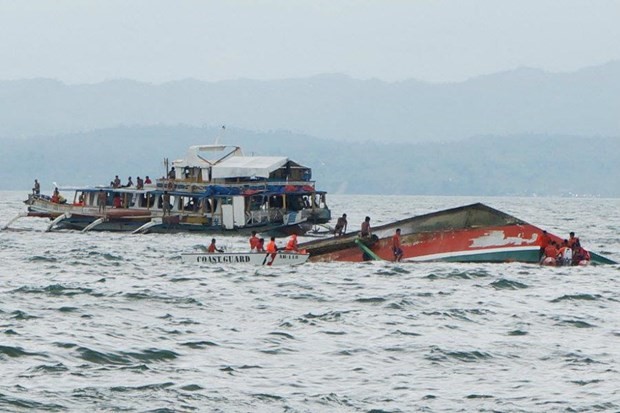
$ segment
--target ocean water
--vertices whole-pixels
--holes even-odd
[[[553,268],[522,264],[371,263],[311,263],[296,267],[263,268],[245,267],[213,269],[181,263],[179,253],[194,251],[211,237],[196,235],[140,235],[60,231],[44,233],[48,221],[22,218],[0,234],[0,411],[259,412],[563,412],[620,411],[620,266]],[[334,217],[348,213],[350,230],[356,230],[366,214],[375,225],[410,216],[480,201],[560,235],[575,231],[586,247],[620,261],[620,199],[330,196],[329,201]],[[22,210],[25,193],[0,192],[0,227]],[[218,237],[218,244],[230,250],[246,250],[246,239]]]

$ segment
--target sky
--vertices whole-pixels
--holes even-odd
[[[390,82],[412,79],[434,82],[457,82],[481,75],[528,67],[554,72],[568,72],[620,59],[620,0],[451,0],[232,0],[228,1],[90,0],[0,1],[0,80],[51,78],[72,84],[92,83],[121,78],[157,83],[189,78],[211,81],[231,80],[242,78],[264,80],[305,77],[328,73],[340,73],[359,79],[375,78]]]

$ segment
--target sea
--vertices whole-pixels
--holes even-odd
[[[363,263],[309,263],[294,267],[209,267],[181,262],[180,253],[199,251],[212,236],[192,234],[144,234],[61,231],[44,232],[49,222],[40,218],[21,218],[0,233],[0,412],[369,412],[620,412],[620,265],[552,268],[520,263],[492,264],[367,262]],[[564,237],[574,230],[585,247],[620,262],[620,199],[583,198],[449,197],[333,195],[327,201],[335,218],[347,212],[350,231],[358,231],[363,218],[370,215],[373,226],[420,214],[481,202]],[[23,210],[27,192],[0,192],[0,228]],[[229,251],[247,251],[246,238],[217,236],[217,243]],[[301,241],[322,235],[317,231]]]

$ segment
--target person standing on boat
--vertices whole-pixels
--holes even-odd
[[[570,248],[574,250],[577,244],[579,244],[579,239],[580,238],[576,237],[574,232],[570,232],[569,234],[568,245]]]
[[[287,251],[297,252],[298,250],[297,234],[292,234],[288,241],[286,246],[285,249]]]
[[[100,188],[98,195],[98,201],[99,213],[105,213],[105,209],[107,201],[107,193],[101,189]]]
[[[394,256],[394,260],[397,262],[401,261],[403,255],[403,251],[401,247],[401,229],[397,228],[392,238],[392,248]]]
[[[166,213],[170,215],[171,210],[170,197],[169,193],[165,190],[162,196],[162,206],[163,214],[165,217]]]
[[[256,231],[252,231],[251,233],[251,237],[249,238],[249,242],[251,250],[251,252],[257,252],[257,248],[259,243],[259,238],[257,237],[257,233]]]
[[[266,247],[266,252],[269,253],[276,253],[278,249],[277,245],[276,244],[275,237],[271,237],[269,242]]]
[[[168,175],[168,179],[174,180],[176,177],[176,173],[174,165],[169,172]]]
[[[539,258],[542,262],[542,260],[545,254],[545,250],[546,248],[549,244],[551,240],[546,230],[543,230],[539,240],[539,244],[540,248],[539,253]]]
[[[219,253],[223,252],[223,250],[216,247],[216,240],[214,237],[211,241],[211,243],[208,248],[207,251],[210,253],[221,252]]]
[[[364,221],[361,225],[361,229],[360,236],[363,237],[367,237],[371,236],[370,217],[366,216]]]
[[[40,195],[40,185],[37,179],[35,179],[34,182],[34,187],[32,189],[34,195]]]
[[[334,236],[338,237],[339,236],[343,236],[346,232],[348,222],[347,221],[347,216],[345,212],[337,221],[334,232]]]

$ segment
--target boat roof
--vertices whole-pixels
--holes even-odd
[[[211,145],[193,145],[189,147],[184,159],[175,160],[172,162],[173,166],[181,168],[186,167],[199,167],[204,168],[215,165],[229,157],[238,156],[243,156],[241,148],[239,146],[229,145],[223,145],[213,144]]]
[[[270,173],[284,166],[290,160],[286,157],[262,156],[233,156],[220,162],[212,167],[212,179],[223,178],[251,177],[264,178],[269,178]]]

